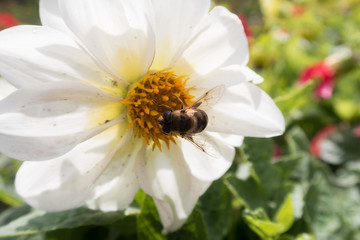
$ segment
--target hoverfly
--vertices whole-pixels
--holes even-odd
[[[194,139],[194,135],[202,132],[206,127],[208,123],[208,116],[204,110],[205,110],[217,103],[223,94],[225,88],[224,85],[218,85],[205,93],[195,100],[195,102],[189,105],[184,107],[184,103],[179,97],[175,96],[181,103],[181,110],[174,110],[170,107],[165,105],[160,105],[169,109],[169,110],[164,112],[158,119],[158,124],[160,128],[164,134],[173,134],[178,135],[194,144],[197,147],[204,152],[207,153],[204,144]]]

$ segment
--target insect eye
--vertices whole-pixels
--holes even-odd
[[[164,126],[164,118],[162,117],[160,117],[157,122],[159,122],[157,123],[161,126]]]
[[[171,111],[167,111],[162,114],[164,115],[162,115],[165,122],[165,123],[169,123],[171,120]]]

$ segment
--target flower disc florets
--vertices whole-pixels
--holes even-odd
[[[176,143],[174,138],[177,135],[168,135],[164,134],[158,125],[157,120],[164,112],[170,109],[175,110],[181,109],[181,101],[186,104],[190,104],[193,97],[189,94],[190,88],[185,89],[188,78],[187,76],[176,76],[173,72],[168,69],[154,72],[148,72],[142,80],[136,83],[131,87],[127,96],[122,102],[124,104],[128,106],[128,114],[130,121],[128,128],[134,127],[134,135],[138,137],[143,137],[146,144],[153,144],[153,150],[156,146],[161,150],[160,140],[164,140],[169,148],[170,141]]]

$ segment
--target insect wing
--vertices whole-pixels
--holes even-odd
[[[200,134],[193,135],[191,136],[185,135],[184,138],[185,139],[187,140],[195,146],[200,150],[211,157],[216,158],[222,157],[221,156],[221,154],[219,152],[215,147],[217,146],[214,141],[212,141],[211,137],[204,133],[200,133]]]
[[[205,93],[196,100],[195,102],[185,108],[196,108],[200,107],[201,109],[205,110],[216,104],[222,96],[224,92],[225,88],[225,86],[223,85],[218,85]]]

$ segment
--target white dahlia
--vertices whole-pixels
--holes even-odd
[[[215,7],[209,12],[211,0],[40,0],[40,13],[43,26],[17,26],[0,32],[0,74],[18,89],[0,102],[0,151],[6,155],[24,161],[16,176],[16,190],[31,206],[48,211],[60,211],[85,205],[93,209],[108,211],[124,209],[133,201],[134,196],[140,188],[154,198],[164,229],[164,233],[179,229],[192,211],[198,199],[214,180],[218,179],[229,169],[235,154],[235,147],[241,145],[244,136],[269,137],[281,134],[284,129],[284,118],[269,96],[254,84],[263,80],[246,66],[248,59],[248,46],[242,25],[238,17],[222,7]],[[181,109],[180,100],[189,105],[202,94],[221,84],[226,88],[220,100],[206,111],[208,118],[208,125],[198,137],[206,136],[204,143],[212,149],[212,154],[205,153],[179,135],[162,133],[157,121],[164,111],[164,104],[175,110]]]
[[[0,100],[4,99],[6,97],[12,93],[12,92],[16,91],[16,88],[7,81],[4,79],[0,77]]]

